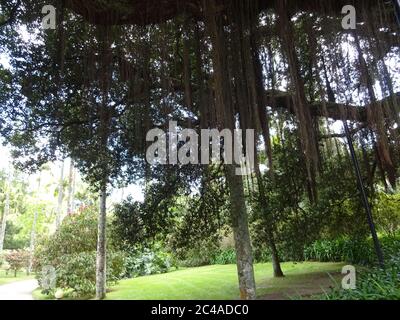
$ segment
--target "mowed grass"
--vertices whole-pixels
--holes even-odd
[[[238,299],[238,281],[236,265],[214,265],[202,267],[183,269],[164,274],[146,276],[120,281],[118,285],[111,287],[106,299],[113,300],[225,300]],[[329,273],[336,274],[341,273],[342,263],[329,263],[311,262],[295,263],[282,263],[282,268],[286,276],[282,278],[272,278],[272,263],[254,265],[258,297],[265,298],[272,294],[278,298],[296,294],[307,293],[324,292],[319,286],[322,278],[325,284],[331,282]]]
[[[33,279],[34,277],[33,275],[29,276],[26,275],[26,272],[20,271],[17,273],[17,277],[14,276],[14,271],[9,270],[8,275],[5,270],[0,269],[0,285],[2,285],[18,281]]]

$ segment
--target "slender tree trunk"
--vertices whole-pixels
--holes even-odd
[[[30,244],[30,248],[29,252],[30,252],[28,269],[27,271],[28,275],[31,273],[33,266],[34,253],[35,249],[36,233],[36,228],[39,212],[37,209],[34,214],[31,230]],[[40,192],[41,182],[41,173],[40,173],[38,181],[38,186],[37,191]]]
[[[273,229],[274,223],[273,218],[267,210],[268,203],[265,194],[266,192],[264,184],[262,180],[261,174],[259,170],[258,164],[257,162],[256,169],[256,177],[259,188],[259,203],[263,211],[263,215],[265,216],[267,223],[265,230],[270,251],[271,251],[271,258],[273,267],[273,271],[274,277],[284,277],[284,274],[281,268],[279,254],[276,246],[274,234]]]
[[[72,204],[74,200],[73,197],[73,188],[74,180],[73,182],[74,176],[74,163],[72,159],[70,161],[69,175],[68,190],[67,209],[67,214],[70,214],[72,211]]]
[[[8,173],[6,195],[5,206],[3,214],[1,223],[0,236],[0,254],[2,253],[4,245],[5,234],[6,230],[7,219],[10,211],[10,202],[11,182],[11,174],[10,169]]]
[[[110,155],[108,147],[108,142],[110,134],[111,122],[111,113],[108,106],[108,95],[110,87],[111,72],[110,67],[112,59],[112,54],[110,40],[110,30],[106,27],[99,27],[100,46],[102,53],[102,63],[103,77],[101,78],[102,98],[102,102],[99,112],[100,128],[99,126],[100,149],[99,158],[101,167],[103,168],[103,177],[100,183],[100,204],[98,220],[97,258],[96,261],[96,299],[100,300],[105,298],[106,294],[107,273],[106,272],[106,213],[107,187],[109,176],[108,167]]]
[[[273,219],[269,215],[271,214],[267,210],[267,202],[265,186],[260,173],[258,161],[255,166],[256,176],[258,186],[259,198],[259,203],[263,211],[267,224],[265,230],[269,247],[271,252],[271,257],[273,268],[274,277],[284,277],[284,275],[280,265],[280,261],[278,251],[275,242],[273,231]]]
[[[268,236],[270,244],[271,256],[273,267],[274,277],[284,277],[284,274],[281,268],[280,261],[274,238],[272,233],[270,229],[268,227],[267,231],[269,234]]]
[[[226,165],[225,168],[227,182],[230,191],[231,213],[232,226],[234,234],[235,246],[237,258],[237,265],[239,282],[240,298],[244,300],[255,299],[256,297],[256,292],[254,275],[252,250],[249,230],[248,225],[247,211],[245,203],[245,198],[242,177],[235,174],[235,167],[232,165]]]
[[[34,255],[35,246],[36,236],[36,227],[39,213],[37,209],[34,214],[34,217],[31,229],[30,248],[30,253],[28,271],[28,275],[32,272]]]
[[[64,160],[61,165],[60,177],[58,189],[58,201],[56,217],[56,229],[58,229],[61,223],[62,213],[63,195],[63,191],[64,171]]]
[[[100,300],[105,298],[106,292],[106,206],[107,192],[105,184],[100,193],[100,207],[98,219],[98,231],[97,250],[96,273],[96,299]]]
[[[71,212],[74,212],[75,210],[75,196],[76,180],[76,170],[77,169],[73,168],[72,186],[71,195]]]
[[[6,228],[7,217],[6,210],[4,210],[2,216],[0,228],[0,254],[2,253],[4,245],[5,234]]]

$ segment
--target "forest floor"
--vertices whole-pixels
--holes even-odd
[[[140,277],[121,281],[108,292],[107,299],[114,300],[219,300],[238,299],[238,291],[236,265],[213,265],[203,267],[183,269],[163,274]],[[285,274],[285,278],[272,278],[272,265],[268,263],[254,265],[258,299],[278,300],[287,299],[309,299],[315,295],[322,294],[340,283],[340,274],[343,263],[329,263],[311,262],[295,263],[290,262],[281,264]]]

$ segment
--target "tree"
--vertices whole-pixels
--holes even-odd
[[[3,212],[1,220],[0,231],[0,253],[4,248],[8,249],[5,243],[8,237],[7,233],[10,231],[7,227],[7,225],[12,225],[11,220],[15,218],[15,216],[22,212],[24,208],[26,197],[26,189],[27,185],[22,174],[9,166],[7,178],[1,181],[2,189],[2,198],[1,200]]]
[[[96,207],[86,207],[66,217],[56,232],[48,236],[45,236],[39,239],[35,252],[35,270],[42,271],[44,267],[51,266],[56,269],[57,275],[55,287],[67,290],[73,289],[75,297],[92,297],[96,292],[96,254],[98,226],[98,213]],[[109,245],[107,267],[108,283],[113,283],[119,279],[124,273],[123,254],[114,251]],[[37,272],[37,277],[42,287],[43,291],[47,294],[54,294],[54,288],[47,288],[43,285],[41,273]]]
[[[276,111],[278,118],[287,112],[295,116],[290,123],[296,130],[300,147],[300,158],[306,170],[307,191],[311,204],[317,201],[318,171],[322,171],[319,142],[322,119],[349,120],[357,122],[357,131],[372,130],[383,173],[394,183],[397,151],[400,145],[395,130],[398,97],[389,96],[379,101],[373,95],[371,89],[372,78],[371,65],[361,59],[363,51],[371,52],[363,45],[366,41],[355,42],[344,40],[347,35],[336,20],[344,1],[307,2],[230,0],[221,4],[215,0],[177,2],[173,0],[155,6],[155,1],[105,1],[89,0],[84,7],[73,1],[62,2],[58,8],[60,23],[57,32],[40,32],[38,36],[45,41],[22,47],[13,33],[3,39],[12,54],[14,69],[11,76],[6,72],[2,73],[4,112],[8,121],[1,124],[1,132],[15,147],[15,155],[23,159],[27,166],[36,167],[49,160],[71,157],[102,197],[99,217],[98,298],[104,297],[104,238],[106,189],[118,182],[129,182],[141,177],[147,178],[152,167],[145,163],[146,142],[143,133],[154,127],[167,128],[171,115],[184,124],[199,129],[204,128],[255,129],[257,139],[264,139],[269,165],[273,164],[267,117]],[[235,174],[235,167],[224,164],[226,183],[230,193],[231,221],[235,236],[241,298],[251,299],[256,297],[244,180]],[[348,62],[344,53],[325,59],[330,69],[341,69],[337,79],[342,80],[351,74],[360,81],[360,96],[354,99],[343,99],[357,83],[346,84],[339,80],[335,89],[341,98],[334,102],[327,99],[327,88],[319,81],[311,81],[319,65],[317,50],[308,52],[295,39],[294,32],[307,35],[308,48],[324,47],[324,42],[344,41],[358,51],[360,64]],[[381,2],[368,1],[360,3],[359,11],[373,12],[362,19],[376,21],[372,27],[376,34],[362,27],[357,35],[364,40],[374,39],[385,54],[397,48],[390,33],[396,33],[393,16],[381,14]],[[265,188],[261,174],[256,175],[261,207],[266,207]],[[311,27],[297,17],[311,17],[311,13],[319,17]],[[17,21],[27,23],[36,19],[18,12]],[[274,235],[270,226],[266,231],[273,252]],[[275,272],[279,276],[279,259],[277,251],[274,255]],[[22,7],[41,5],[41,1],[34,4],[21,0]],[[284,83],[285,92],[278,92],[277,82]],[[266,67],[270,70],[267,78],[261,75]],[[384,27],[376,16],[385,16]],[[377,10],[365,10],[372,4]],[[369,60],[375,59],[374,54],[368,54]],[[345,103],[348,113],[342,112]],[[363,103],[362,96],[370,97]],[[29,113],[28,122],[23,116]],[[276,67],[273,61],[280,61]]]
[[[58,229],[59,225],[60,226],[62,218],[62,212],[64,193],[64,161],[61,163],[60,176],[58,187],[58,200],[56,218],[56,228]]]
[[[17,250],[9,252],[5,256],[5,258],[10,267],[14,272],[14,276],[17,277],[17,272],[23,268],[28,268],[29,260],[29,254],[27,251],[21,250]]]
[[[74,204],[75,198],[74,200],[75,184],[75,172],[73,160],[71,158],[70,163],[69,174],[68,189],[67,208],[67,214],[69,214],[73,212],[74,210]]]
[[[6,197],[4,209],[2,216],[1,222],[0,235],[0,252],[1,254],[3,250],[7,221],[8,216],[10,213],[10,203],[11,183],[11,174],[10,167],[8,171],[8,176],[6,185],[4,189],[5,189]]]

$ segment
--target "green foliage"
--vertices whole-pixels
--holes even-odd
[[[306,260],[314,260],[323,262],[332,261],[338,262],[342,261],[359,264],[372,264],[376,263],[376,256],[373,245],[372,239],[365,240],[360,239],[338,238],[340,239],[328,240],[318,240],[313,243],[304,249],[304,255]],[[400,238],[382,237],[380,240],[385,257],[389,257],[400,250]]]
[[[320,213],[312,208],[309,203],[305,181],[307,181],[306,172],[302,158],[302,153],[299,148],[300,142],[297,137],[294,129],[286,128],[283,133],[286,139],[282,140],[277,137],[273,143],[274,178],[272,180],[269,174],[264,175],[266,189],[267,205],[260,203],[258,194],[254,194],[251,202],[252,206],[252,213],[250,217],[253,242],[258,257],[261,253],[265,256],[261,259],[267,258],[268,254],[264,253],[269,246],[267,232],[268,228],[272,228],[273,230],[281,261],[299,261],[303,260],[303,251],[304,245],[315,240],[315,235],[318,234],[321,228],[321,222]]]
[[[5,259],[6,261],[9,265],[11,270],[13,270],[16,277],[17,273],[17,272],[23,268],[27,268],[29,264],[29,260],[30,256],[29,252],[24,250],[14,250],[5,254]]]
[[[42,239],[37,248],[35,255],[35,268],[39,271],[45,266],[53,266],[56,270],[57,277],[56,284],[56,288],[62,288],[66,290],[72,290],[75,296],[87,296],[94,293],[96,272],[97,219],[96,212],[92,207],[87,207],[74,214],[67,216],[56,233],[49,237]],[[110,285],[122,277],[125,272],[125,267],[124,263],[125,255],[120,252],[114,252],[109,247],[107,258],[107,280]],[[52,291],[43,291],[47,294],[52,294]],[[43,281],[39,278],[39,282]]]
[[[96,251],[84,252],[62,255],[59,260],[59,264],[56,268],[57,282],[57,288],[61,288],[65,290],[73,289],[73,295],[77,297],[90,297],[95,293],[96,285]],[[109,285],[115,284],[117,280],[121,278],[125,271],[124,266],[124,255],[121,253],[109,253],[107,256],[107,281]],[[39,278],[39,284],[43,280]]]
[[[257,249],[253,250],[253,253],[254,263],[263,263],[270,262],[272,261],[271,254],[269,248],[262,248],[258,247]]]
[[[4,248],[10,250],[14,250],[26,248],[29,244],[29,239],[28,237],[21,234],[22,227],[18,226],[18,225],[11,221],[7,221],[6,228],[6,230],[4,242]]]
[[[64,219],[60,228],[52,236],[43,239],[39,244],[36,255],[40,256],[42,253],[52,261],[57,260],[60,256],[74,253],[95,251],[97,244],[97,214],[95,208],[91,207],[83,208],[78,212],[69,215]]]
[[[333,261],[337,262],[344,261],[354,263],[368,263],[373,262],[370,260],[373,253],[365,240],[340,238],[341,239],[329,240],[318,240],[313,243],[304,249],[304,255],[306,260],[314,260],[324,262]]]
[[[236,252],[235,250],[231,248],[232,249],[222,249],[220,250],[212,257],[211,262],[213,264],[218,264],[222,265],[229,264],[235,264],[236,262]]]
[[[168,272],[172,264],[172,259],[171,255],[159,248],[153,246],[153,249],[145,248],[141,250],[131,250],[126,252],[125,261],[125,277],[129,278],[147,275],[164,273]]]
[[[114,214],[111,226],[114,244],[119,247],[124,248],[128,246],[133,246],[145,243],[154,237],[154,226],[153,222],[154,214],[146,212],[142,203],[134,201],[130,198],[114,207]]]
[[[209,265],[213,264],[213,257],[219,252],[220,248],[218,242],[213,242],[204,240],[198,242],[191,247],[184,247],[180,248],[175,252],[175,256],[177,260],[178,265],[184,267],[196,267]]]
[[[333,300],[400,300],[400,250],[398,254],[387,261],[385,269],[375,268],[368,270],[362,270],[357,274],[356,289],[352,290],[337,289],[325,295],[322,299]]]
[[[374,206],[375,220],[378,227],[381,231],[389,235],[395,235],[400,229],[400,193],[396,194],[387,194],[382,192],[377,195]]]

